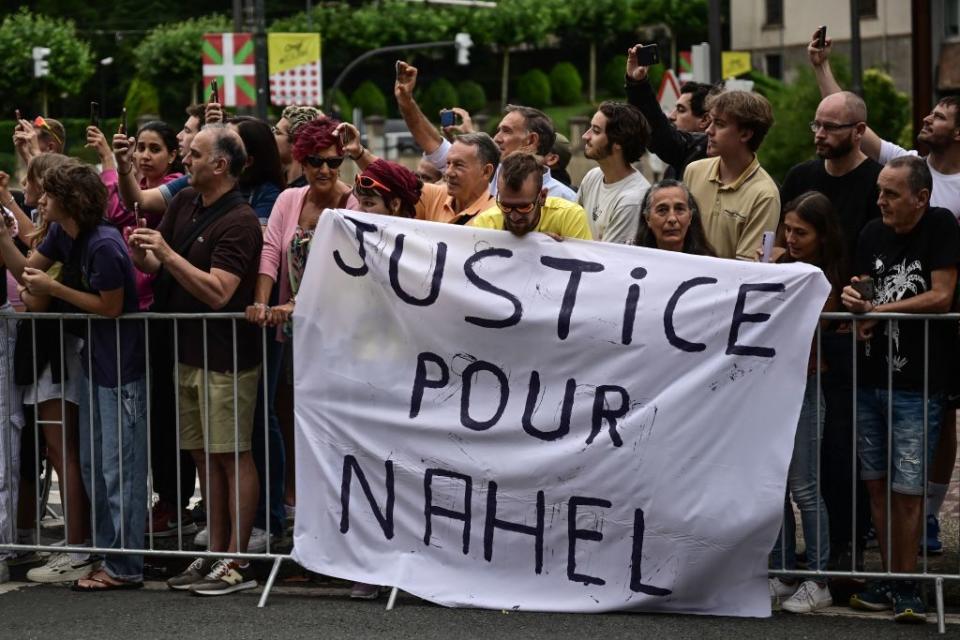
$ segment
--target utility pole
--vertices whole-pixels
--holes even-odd
[[[723,48],[722,35],[721,12],[720,0],[710,0],[709,5],[709,12],[708,16],[709,26],[710,62],[710,82],[715,83],[722,80],[722,54]]]
[[[269,79],[268,78],[267,47],[264,0],[254,0],[254,13],[253,30],[256,82],[256,91],[257,95],[256,106],[257,117],[263,120],[267,119],[269,97],[268,90]]]
[[[863,96],[862,68],[860,23],[860,4],[859,0],[850,0],[851,40],[851,67],[852,85],[851,89],[854,93]]]

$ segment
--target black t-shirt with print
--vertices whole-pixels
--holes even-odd
[[[858,246],[856,265],[859,274],[870,274],[875,280],[876,304],[907,299],[930,291],[932,287],[931,274],[935,270],[954,267],[960,262],[960,228],[955,217],[945,208],[930,208],[910,232],[898,235],[880,219],[870,221],[862,232]],[[889,328],[892,345],[893,388],[922,391],[924,383],[924,321],[890,321]],[[955,351],[956,322],[930,320],[929,325],[929,390],[942,390],[947,383],[948,367]],[[882,322],[874,328],[873,337],[860,347],[860,385],[886,389],[888,382],[886,351],[888,342],[887,323]]]

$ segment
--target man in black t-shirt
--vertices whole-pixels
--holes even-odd
[[[784,207],[797,196],[811,190],[821,192],[829,198],[839,218],[846,242],[848,267],[852,266],[859,236],[866,223],[879,216],[876,181],[882,166],[865,155],[860,149],[860,143],[866,129],[867,110],[864,101],[852,92],[840,92],[826,97],[822,100],[810,125],[818,158],[794,166],[788,171],[781,189],[781,202]]]
[[[950,326],[943,322],[929,321],[929,351],[925,347],[925,322],[890,321],[880,324],[875,320],[867,319],[857,322],[858,335],[864,342],[859,355],[858,420],[858,451],[885,566],[895,573],[916,573],[922,518],[924,484],[938,439],[948,364],[953,351]],[[843,291],[842,302],[853,313],[885,312],[928,314],[948,312],[952,306],[960,257],[960,228],[949,210],[929,207],[932,178],[926,163],[917,157],[906,156],[889,161],[878,176],[879,203],[882,219],[870,222],[861,233],[855,265],[859,275]],[[873,610],[889,608],[891,595],[897,621],[924,621],[924,608],[915,582],[903,581],[896,585],[876,583],[851,598],[851,607]],[[886,502],[888,469],[891,476],[891,557],[887,557]],[[875,294],[870,300],[859,292],[862,278],[873,277]],[[893,431],[888,435],[888,419]]]
[[[817,191],[825,195],[832,203],[844,236],[843,272],[846,278],[854,276],[853,262],[860,233],[869,221],[879,217],[876,182],[882,166],[861,152],[860,143],[866,129],[867,111],[864,101],[854,93],[841,92],[826,97],[822,100],[810,125],[818,157],[794,166],[788,172],[781,188],[782,220],[791,201],[808,191]],[[853,388],[850,335],[826,329],[822,335],[822,356],[826,366],[821,380],[825,403],[825,422],[821,450],[821,490],[829,515],[831,568],[846,569],[861,562],[863,545],[870,518],[868,500],[865,489],[859,484],[855,510],[849,483],[854,476],[852,400]],[[849,557],[854,548],[858,550],[856,559]]]

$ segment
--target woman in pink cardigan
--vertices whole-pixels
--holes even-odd
[[[137,133],[135,145],[131,145],[134,162],[129,170],[133,171],[135,167],[140,177],[139,184],[141,189],[155,188],[182,176],[176,133],[169,125],[161,121],[153,121],[143,124]],[[102,163],[101,180],[108,190],[108,203],[105,218],[126,237],[132,229],[138,225],[134,211],[127,209],[119,195],[117,166],[110,143],[99,129],[92,126],[87,128],[87,146],[95,148]],[[152,282],[155,276],[135,271],[140,312],[148,310],[153,301]],[[144,225],[155,229],[163,214],[149,213],[144,215]]]

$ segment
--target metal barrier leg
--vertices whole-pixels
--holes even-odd
[[[263,608],[265,605],[271,591],[280,567],[283,558],[277,557],[275,560],[258,604],[258,608]]]
[[[935,580],[935,593],[937,613],[938,633],[945,634],[945,618],[943,592],[943,578],[938,576]]]
[[[395,605],[396,600],[398,593],[398,587],[392,587],[387,603],[386,610],[389,611],[393,609]]]

